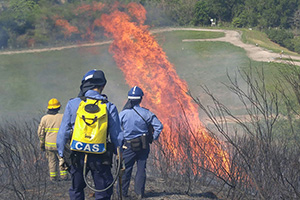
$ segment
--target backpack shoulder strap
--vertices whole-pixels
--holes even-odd
[[[83,96],[78,97],[83,101],[86,101],[87,97]]]
[[[94,98],[83,96],[78,97],[83,101],[87,101],[85,100],[90,99],[101,101],[103,103],[108,103],[109,102],[106,95],[103,96],[107,98],[105,99],[101,99],[103,100]]]
[[[136,109],[132,108],[144,121],[146,124],[148,128],[147,141],[148,139],[149,144],[152,144],[153,140],[153,131],[154,131],[153,127],[151,123],[148,124],[148,123]]]
[[[142,116],[135,108],[131,108],[145,121],[145,122],[148,126],[148,123]]]

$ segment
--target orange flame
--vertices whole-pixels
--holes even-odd
[[[81,38],[83,39],[87,39],[91,41],[93,41],[95,35],[94,32],[95,27],[99,27],[100,25],[99,19],[98,19],[93,16],[95,12],[97,12],[102,11],[102,10],[105,6],[106,5],[100,2],[93,1],[91,5],[89,4],[84,4],[80,5],[74,10],[74,14],[78,16],[79,15],[80,16],[80,20],[81,28],[79,29],[78,27],[72,26],[69,23],[69,22],[56,16],[54,18],[56,26],[58,26],[62,27],[65,37],[69,37],[74,33],[81,33]]]
[[[145,96],[143,101],[143,105],[153,111],[164,124],[164,131],[161,135],[163,141],[167,141],[162,144],[165,150],[170,152],[175,162],[182,163],[192,157],[192,169],[194,174],[198,174],[198,168],[205,168],[211,170],[219,175],[225,175],[229,170],[229,157],[226,151],[222,149],[218,140],[208,134],[199,119],[198,107],[187,94],[188,88],[187,83],[179,78],[174,67],[168,60],[166,54],[150,33],[147,26],[144,23],[146,19],[146,11],[142,5],[134,3],[130,3],[121,9],[125,11],[118,10],[119,4],[117,3],[110,8],[110,14],[103,14],[100,19],[96,19],[87,27],[88,33],[85,35],[91,35],[95,26],[103,26],[108,36],[113,38],[113,42],[110,47],[110,52],[112,53],[118,67],[122,70],[128,85],[132,86],[137,85],[145,91]],[[75,11],[80,14],[86,12],[102,9],[104,5],[92,4],[98,8],[83,5]],[[188,128],[188,135],[181,135],[181,131],[175,130],[173,125],[182,124]],[[189,152],[181,145],[183,139],[187,141],[191,148]],[[65,26],[70,27],[70,25],[66,25],[65,21],[58,21],[58,25],[64,24]]]
[[[187,94],[188,88],[186,82],[180,79],[175,70],[173,65],[168,61],[165,53],[147,29],[148,27],[143,25],[146,18],[146,11],[140,4],[132,3],[128,3],[127,9],[129,14],[120,11],[116,9],[110,14],[103,14],[101,18],[101,23],[108,35],[114,39],[112,44],[110,50],[118,66],[123,72],[127,82],[130,86],[139,85],[145,92],[145,97],[142,103],[155,112],[164,125],[164,132],[161,137],[171,138],[163,134],[171,133],[172,127],[172,123],[183,121],[190,127],[190,144],[193,148],[192,157],[197,161],[193,166],[194,173],[197,173],[197,166],[201,163],[205,163],[205,165],[213,169],[220,168],[215,165],[221,164],[223,168],[227,171],[229,170],[228,163],[228,154],[218,146],[219,142],[215,139],[209,136],[199,119],[199,115],[197,106]],[[179,161],[182,159],[187,159],[187,152],[181,151],[180,146],[179,135],[174,135],[172,141],[169,141],[165,147],[172,151],[174,157]],[[204,153],[207,161],[196,159]]]
[[[65,37],[69,37],[74,33],[79,33],[78,28],[74,26],[70,25],[68,21],[63,19],[57,19],[55,23],[57,27],[58,26],[59,26],[63,28],[63,32],[65,36]]]

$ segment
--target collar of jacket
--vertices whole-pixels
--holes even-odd
[[[54,115],[56,115],[58,113],[59,109],[51,109],[47,111],[47,114]]]
[[[88,90],[85,94],[85,97],[89,97],[95,99],[103,100],[107,100],[107,97],[104,95],[99,94],[97,91],[92,90]]]

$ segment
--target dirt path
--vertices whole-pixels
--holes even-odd
[[[57,51],[67,49],[83,47],[97,46],[102,45],[109,44],[113,41],[107,41],[103,42],[87,43],[75,45],[70,45],[58,47],[45,48],[39,49],[32,49],[24,50],[8,51],[0,52],[0,55],[9,55],[25,53],[36,53],[52,51]]]
[[[225,32],[225,37],[218,38],[212,39],[187,39],[182,41],[185,42],[209,41],[217,41],[228,42],[234,45],[242,48],[246,51],[249,58],[256,61],[271,62],[288,63],[284,60],[280,60],[280,54],[271,52],[261,47],[250,44],[246,44],[241,41],[241,33],[237,31],[231,30],[214,29],[192,28],[165,28],[161,29],[157,29],[150,32],[154,33],[171,31],[180,30],[202,31],[221,32]],[[82,47],[97,46],[102,45],[109,44],[113,41],[106,41],[104,42],[87,43],[76,45],[71,45],[59,47],[48,48],[38,49],[33,49],[14,51],[8,51],[0,52],[0,55],[8,55],[24,53],[37,53],[42,52],[62,50],[66,49]],[[300,60],[300,56],[296,56],[282,55],[282,58],[290,59],[295,60]],[[293,63],[300,66],[300,62],[295,62]]]
[[[256,46],[252,44],[246,44],[241,41],[241,33],[237,31],[231,30],[212,29],[190,28],[169,28],[165,29],[159,30],[153,32],[162,32],[167,31],[182,30],[203,31],[219,32],[223,32],[225,33],[225,37],[218,38],[212,39],[189,39],[183,40],[183,42],[187,42],[208,41],[217,41],[228,42],[238,47],[244,48],[249,58],[256,61],[271,62],[287,63],[287,61],[283,60],[280,59],[280,54],[271,52],[270,51],[258,46]],[[290,59],[295,60],[300,60],[300,56],[296,56],[282,55],[282,58]],[[300,62],[295,62],[293,63],[300,66]]]

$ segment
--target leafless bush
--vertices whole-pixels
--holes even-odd
[[[222,176],[224,175],[228,176],[227,172],[224,168],[222,160],[223,158],[219,157],[214,148],[221,150],[222,144],[218,143],[215,139],[213,135],[207,135],[214,143],[210,141],[197,141],[197,138],[202,138],[198,134],[203,134],[200,132],[192,132],[188,125],[184,122],[176,122],[172,127],[169,133],[165,131],[161,136],[159,142],[155,142],[152,155],[151,166],[156,166],[156,168],[159,172],[159,177],[163,178],[165,183],[164,188],[166,192],[179,193],[193,195],[195,191],[197,192],[201,191],[200,187],[211,186],[218,188],[223,186],[225,181],[229,185],[231,184]],[[172,149],[176,147],[176,150]]]
[[[252,69],[249,71],[239,71],[242,79],[248,87],[246,89],[242,89],[236,77],[232,78],[228,76],[230,84],[226,85],[229,91],[237,96],[244,107],[247,115],[239,116],[233,113],[204,86],[205,93],[211,97],[214,106],[205,106],[198,97],[193,99],[207,115],[214,125],[215,130],[210,130],[212,134],[221,135],[229,145],[228,150],[230,154],[231,167],[230,168],[230,178],[231,186],[228,195],[231,198],[242,198],[244,193],[249,197],[264,199],[300,199],[299,179],[300,175],[299,155],[300,151],[297,138],[297,133],[299,130],[299,123],[293,119],[299,116],[297,112],[299,106],[292,103],[292,98],[297,99],[299,90],[296,86],[300,80],[289,81],[285,81],[292,76],[286,76],[286,71],[276,78],[277,82],[274,87],[267,87],[263,70]],[[293,93],[289,93],[288,89],[294,82]],[[299,78],[300,73],[294,70],[294,77]],[[291,71],[287,72],[291,75]]]
[[[48,172],[47,163],[44,156],[40,153],[38,139],[36,131],[38,123],[34,120],[29,122],[15,121],[2,121],[0,125],[0,195],[0,199],[45,199],[46,188],[47,184],[46,180],[48,177]]]
[[[244,115],[238,115],[232,111],[211,93],[208,87],[203,87],[204,93],[210,97],[212,104],[206,106],[199,98],[195,98],[190,94],[201,110],[205,112],[213,126],[206,126],[207,134],[214,140],[215,148],[225,149],[228,155],[228,169],[223,165],[221,159],[210,159],[208,146],[197,140],[193,132],[189,128],[188,122],[175,123],[169,134],[164,132],[159,143],[155,143],[153,161],[160,173],[160,177],[165,178],[166,186],[175,190],[177,185],[178,191],[191,194],[194,189],[205,186],[213,187],[215,192],[226,195],[230,199],[300,199],[300,168],[299,157],[300,153],[298,132],[300,128],[299,117],[300,71],[298,67],[291,65],[280,69],[280,76],[272,79],[276,80],[270,85],[270,81],[266,81],[264,70],[252,69],[248,71],[239,71],[240,79],[228,76],[229,84],[225,84],[229,93],[236,95],[243,107]],[[177,148],[176,152],[184,152],[179,159],[174,158],[172,148]],[[193,156],[196,148],[201,150],[198,157]],[[177,140],[180,140],[180,146],[174,146]],[[241,85],[246,85],[245,89]]]

